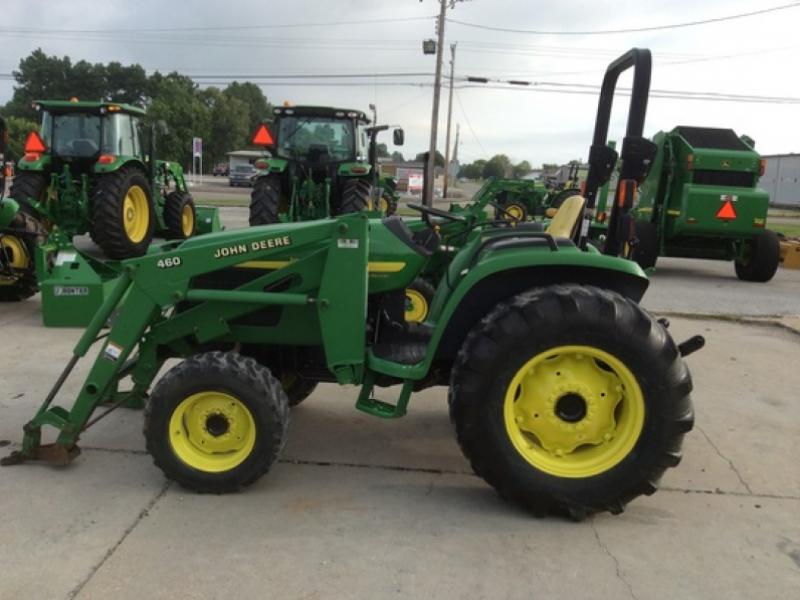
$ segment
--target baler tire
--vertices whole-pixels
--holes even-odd
[[[747,261],[743,262],[737,259],[735,263],[735,271],[739,280],[764,283],[771,280],[777,271],[780,261],[780,241],[776,233],[770,230],[766,230],[752,238],[749,242],[749,256]]]
[[[398,200],[396,196],[385,189],[384,189],[381,194],[379,201],[380,204],[378,208],[388,217],[393,215],[397,212]]]
[[[520,223],[526,221],[528,214],[527,208],[523,203],[516,201],[511,201],[503,204],[499,204],[503,210],[495,208],[495,220],[505,220],[514,223]]]
[[[554,198],[549,204],[548,208],[559,209],[563,203],[566,199],[575,195],[580,195],[581,193],[580,188],[567,188],[558,192]]]
[[[167,237],[170,239],[187,239],[195,234],[197,221],[196,210],[193,198],[189,193],[176,190],[168,194],[165,199],[164,210],[164,221],[166,228]]]
[[[658,230],[655,224],[651,222],[637,219],[634,224],[635,232],[638,241],[631,249],[629,258],[637,263],[644,270],[655,267],[658,258],[659,250]]]
[[[156,464],[168,478],[195,492],[220,494],[234,492],[253,483],[266,473],[277,460],[285,444],[289,418],[288,399],[279,382],[268,369],[251,358],[232,352],[214,351],[190,357],[171,369],[157,384],[145,408],[144,432],[147,449]],[[191,420],[181,420],[182,406],[188,402],[206,416],[201,430],[191,430]],[[245,439],[240,448],[225,447],[224,451],[216,452],[208,448],[224,435],[242,435]],[[215,417],[225,421],[224,432],[217,434],[212,433],[210,419]],[[203,394],[211,394],[204,405]],[[222,408],[214,408],[219,397]],[[230,405],[230,413],[225,412],[225,405]],[[233,439],[221,443],[236,444]],[[194,460],[197,464],[192,465],[186,460]]]
[[[449,405],[459,444],[474,470],[504,498],[539,516],[555,513],[578,519],[599,511],[622,512],[626,503],[642,494],[654,494],[664,470],[680,463],[683,434],[692,429],[691,378],[678,350],[664,327],[634,302],[608,290],[579,285],[556,285],[524,292],[495,308],[470,331],[458,354],[451,375]],[[581,421],[587,429],[604,418],[606,423],[581,444],[581,428],[569,430],[573,447],[542,444],[539,435],[556,436]],[[569,422],[557,406],[565,397],[574,395],[584,399],[583,412]],[[519,405],[520,400],[542,404]]]
[[[278,178],[269,175],[260,177],[256,180],[251,193],[251,201],[249,211],[249,222],[250,226],[255,226],[275,223],[279,222],[279,214],[281,211],[281,183]]]
[[[362,178],[348,178],[343,182],[341,195],[338,206],[332,202],[332,211],[334,215],[338,215],[365,211],[369,209],[370,199],[372,196],[372,186],[370,181]]]
[[[156,221],[153,208],[150,186],[145,174],[135,167],[123,167],[116,171],[100,176],[97,180],[91,203],[92,221],[90,234],[92,238],[109,258],[118,260],[145,255],[152,240]],[[126,198],[136,188],[143,193],[144,201],[139,197],[131,203],[140,205],[135,210],[147,209],[147,222],[143,231],[132,234],[126,230]],[[134,220],[138,218],[134,213]]]

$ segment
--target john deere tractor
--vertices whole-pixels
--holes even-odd
[[[282,223],[208,235],[154,247],[146,256],[125,260],[122,276],[75,348],[72,358],[34,418],[25,427],[21,448],[2,461],[6,466],[36,459],[64,465],[79,455],[78,437],[117,405],[146,401],[144,428],[147,449],[166,476],[199,493],[233,492],[256,482],[276,462],[286,442],[291,406],[303,401],[320,381],[361,386],[356,408],[378,418],[397,418],[406,414],[413,391],[436,385],[449,386],[448,403],[459,444],[474,470],[505,498],[539,515],[553,512],[579,518],[596,511],[620,512],[636,496],[654,493],[664,470],[680,462],[683,435],[692,428],[691,378],[682,357],[702,345],[701,338],[675,345],[666,326],[638,306],[649,280],[636,263],[585,244],[597,189],[613,171],[616,156],[603,151],[615,84],[621,71],[635,65],[631,123],[623,147],[623,175],[634,184],[646,174],[648,149],[639,144],[649,86],[650,52],[634,49],[610,65],[602,90],[586,198],[576,195],[566,200],[546,231],[471,218],[468,214],[410,204],[422,217],[405,221],[397,215],[374,219],[364,212],[305,222]],[[426,320],[412,326],[402,318],[405,289],[436,258],[446,261]],[[59,389],[75,365],[96,341],[100,347],[92,368],[68,408],[53,404]],[[376,388],[397,384],[397,402],[376,398]],[[444,226],[462,239],[458,246],[442,243]],[[55,443],[43,444],[42,427],[56,428]],[[149,390],[167,360],[179,361]],[[116,313],[108,333],[100,333],[112,313]],[[620,196],[612,212],[627,205]],[[625,230],[609,228],[611,238]]]
[[[63,101],[35,101],[34,106],[42,115],[40,130],[28,135],[23,158],[17,163],[17,173],[10,194],[23,212],[40,222],[46,231],[68,241],[74,236],[88,233],[109,259],[121,259],[144,255],[155,234],[175,239],[186,239],[195,233],[197,220],[193,199],[188,192],[181,167],[177,163],[157,160],[155,156],[155,126],[151,131],[149,152],[144,148],[139,136],[140,122],[146,112],[131,105],[109,102]]]
[[[253,139],[253,143],[269,149],[273,156],[256,161],[255,166],[259,170],[251,196],[250,225],[259,225],[279,222],[305,221],[373,209],[379,206],[380,198],[375,196],[375,160],[370,160],[370,148],[375,146],[375,136],[381,128],[367,128],[369,121],[364,112],[330,107],[297,106],[275,108],[271,125],[261,124]],[[402,129],[395,130],[395,141],[402,144]]]

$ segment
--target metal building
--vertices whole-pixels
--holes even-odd
[[[765,173],[759,181],[759,186],[769,193],[771,206],[800,208],[800,154],[784,154],[780,155],[761,155],[767,161]]]

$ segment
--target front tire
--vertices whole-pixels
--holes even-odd
[[[429,283],[418,276],[405,290],[405,310],[404,315],[406,323],[419,323],[424,322],[428,315],[431,303],[436,289]]]
[[[624,505],[639,495],[654,493],[664,470],[679,463],[682,438],[693,426],[693,413],[689,395],[692,387],[689,372],[666,329],[635,303],[610,291],[574,285],[557,285],[524,293],[497,307],[470,332],[459,353],[452,372],[449,397],[450,411],[462,450],[475,471],[507,499],[538,515],[557,513],[579,518],[598,511],[622,512]]]
[[[780,261],[780,242],[776,232],[767,230],[755,236],[747,243],[746,256],[743,260],[737,259],[735,263],[735,271],[738,278],[743,281],[762,282],[767,282],[772,279],[776,272]]]
[[[251,484],[265,474],[277,459],[284,446],[289,419],[288,400],[280,384],[267,368],[248,358],[232,352],[209,352],[186,359],[168,372],[156,386],[146,406],[144,432],[147,448],[155,463],[169,479],[175,480],[182,486],[200,493],[224,493],[236,491]]]
[[[123,167],[115,172],[99,177],[92,198],[92,210],[93,220],[91,228],[91,237],[110,259],[124,259],[144,255],[152,240],[155,226],[150,187],[147,179],[143,173],[135,168]]]
[[[637,263],[644,270],[655,267],[658,258],[659,250],[658,230],[655,224],[651,222],[637,219],[634,223],[635,233],[638,242],[631,248],[629,258]]]
[[[164,208],[164,220],[167,230],[167,234],[170,239],[187,239],[195,234],[196,230],[196,211],[194,202],[192,197],[188,192],[174,191],[166,196]]]

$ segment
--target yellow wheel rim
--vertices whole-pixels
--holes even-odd
[[[229,394],[216,391],[206,391],[189,396],[180,403],[171,416],[169,426],[169,441],[172,449],[178,458],[190,467],[204,472],[215,473],[229,471],[243,462],[252,452],[256,439],[256,426],[251,412],[240,400]]]
[[[184,237],[188,238],[194,233],[195,223],[195,217],[193,208],[189,203],[183,206],[181,218],[182,218],[181,223],[182,230]]]
[[[406,301],[405,318],[406,322],[415,323],[423,322],[427,316],[428,312],[428,302],[424,295],[415,289],[406,288]]]
[[[505,207],[505,216],[507,220],[516,220],[518,221],[524,219],[524,212],[523,208],[516,204],[512,204]]]
[[[381,197],[379,201],[379,210],[384,214],[388,212],[389,206],[388,202],[385,197]]]
[[[140,186],[132,186],[128,191],[124,199],[123,206],[123,219],[125,232],[129,240],[133,243],[138,243],[144,240],[148,232],[150,220],[150,208],[146,193]]]
[[[0,247],[4,253],[10,267],[16,270],[26,270],[30,264],[30,258],[24,243],[17,237],[13,235],[3,235],[0,239]]]
[[[607,471],[619,463],[632,451],[642,431],[645,414],[644,399],[640,386],[631,371],[616,357],[594,346],[559,346],[539,354],[528,361],[518,370],[507,389],[504,402],[504,423],[511,442],[525,460],[539,470],[555,476],[569,478],[585,478]]]

